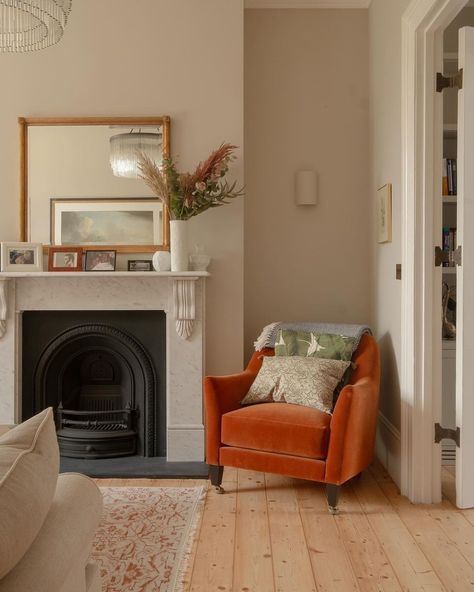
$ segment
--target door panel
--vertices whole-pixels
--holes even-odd
[[[459,508],[474,507],[474,28],[466,27],[459,30],[459,68],[463,68],[463,87],[458,94],[458,169],[457,244],[462,246],[462,265],[457,267],[457,309],[456,366],[456,425],[461,428],[460,446],[457,450],[456,461],[456,502]]]

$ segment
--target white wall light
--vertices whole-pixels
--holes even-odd
[[[298,205],[317,205],[318,201],[318,180],[316,171],[306,170],[301,170],[296,172],[295,177],[295,203]]]

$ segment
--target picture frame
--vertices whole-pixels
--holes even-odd
[[[87,250],[85,254],[85,259],[84,270],[90,272],[111,272],[115,271],[116,265],[116,250]]]
[[[138,259],[136,260],[128,260],[128,272],[150,272],[154,271],[153,265],[151,260]]]
[[[43,252],[41,243],[15,242],[1,242],[1,272],[41,272],[43,269]]]
[[[392,186],[390,183],[384,185],[377,190],[376,204],[377,214],[377,243],[385,243],[392,242]]]
[[[77,272],[83,270],[83,249],[76,247],[50,247],[48,257],[48,271],[53,272],[65,271],[70,272]]]
[[[51,220],[50,224],[51,234],[51,245],[93,247],[108,249],[121,250],[125,248],[133,250],[129,252],[140,252],[141,248],[151,244],[160,244],[163,240],[163,206],[157,198],[70,198],[51,198],[50,203]]]

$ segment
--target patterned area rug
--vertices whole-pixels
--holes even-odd
[[[101,487],[104,498],[104,514],[93,545],[92,558],[99,564],[103,585],[103,592],[179,592],[183,589],[182,580],[185,574],[196,530],[199,523],[205,496],[205,487]]]

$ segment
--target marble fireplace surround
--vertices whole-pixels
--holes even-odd
[[[209,274],[204,272],[32,272],[28,273],[0,273],[0,424],[18,423],[21,417],[21,335],[22,311],[42,310],[163,310],[166,314],[166,350],[167,461],[204,461],[204,435],[202,401],[202,381],[204,365],[205,295],[205,279]]]

